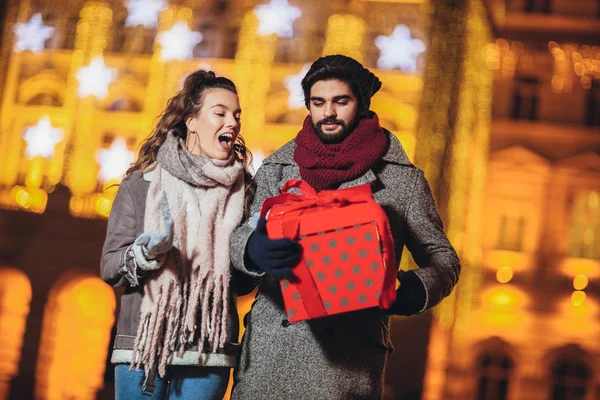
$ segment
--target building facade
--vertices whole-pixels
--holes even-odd
[[[493,118],[489,148],[482,233],[483,249],[478,288],[470,312],[448,325],[434,324],[430,341],[424,399],[529,400],[600,399],[600,325],[599,321],[600,217],[600,2],[580,0],[507,0],[487,3],[496,32],[495,45],[488,50],[487,65],[494,73]]]

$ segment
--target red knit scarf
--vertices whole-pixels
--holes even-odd
[[[341,183],[352,180],[362,175],[370,169],[376,161],[384,155],[388,148],[388,138],[379,123],[378,115],[371,113],[366,117],[362,118],[358,126],[341,144],[323,144],[315,132],[309,115],[304,121],[302,129],[295,138],[296,148],[294,155],[294,160],[299,166],[302,179],[318,191],[337,188]]]

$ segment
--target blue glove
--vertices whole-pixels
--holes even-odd
[[[407,316],[413,315],[419,313],[425,305],[427,297],[425,288],[420,278],[416,275],[414,271],[401,271],[398,272],[398,278],[400,282],[400,286],[396,291],[396,299],[391,308],[383,311],[384,313],[389,314]]]
[[[270,239],[267,234],[265,218],[259,218],[256,228],[249,238],[246,246],[245,257],[247,261],[251,261],[251,269],[258,270],[276,278],[280,278],[292,275],[292,270],[300,261],[302,254],[302,248],[300,244],[288,238],[276,239]]]

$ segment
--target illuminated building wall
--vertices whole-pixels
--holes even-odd
[[[479,290],[469,291],[460,286],[471,284],[470,275],[464,275],[453,297],[438,309],[440,316],[431,333],[424,399],[525,400],[597,399],[600,394],[599,375],[600,323],[598,317],[600,258],[600,95],[600,3],[593,1],[523,1],[488,1],[491,20],[496,21],[494,44],[482,47],[486,57],[473,76],[480,77],[492,72],[494,87],[491,130],[480,231],[481,254],[466,255],[479,247],[462,245],[463,265],[470,269],[474,260],[480,260],[480,272],[476,280]],[[451,239],[454,215],[449,209],[448,220]],[[451,196],[447,207],[461,198]],[[473,225],[467,224],[464,241]],[[465,292],[470,295],[471,301],[465,301]],[[459,248],[462,241],[452,240]],[[462,46],[469,46],[468,36]]]

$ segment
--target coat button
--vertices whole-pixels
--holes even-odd
[[[284,319],[281,324],[282,326],[286,328],[290,326],[290,323],[288,319]]]

